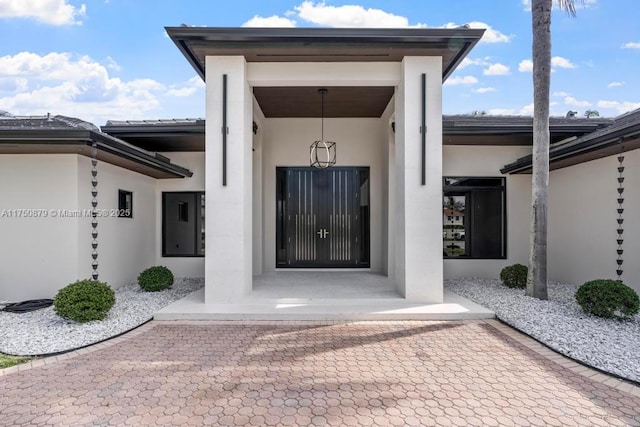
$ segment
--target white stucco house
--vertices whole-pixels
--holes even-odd
[[[116,287],[134,281],[141,270],[152,265],[167,265],[178,277],[206,277],[203,304],[234,303],[251,294],[257,278],[300,270],[329,275],[340,271],[377,273],[406,302],[442,303],[444,278],[465,276],[497,277],[502,266],[527,261],[530,190],[531,117],[442,116],[442,84],[482,36],[483,29],[346,29],[302,28],[280,29],[167,27],[168,34],[206,84],[206,119],[111,121],[100,129],[80,120],[61,117],[0,117],[0,301],[52,297],[58,289],[97,270],[101,279]],[[640,225],[627,220],[622,239],[617,231],[620,208],[626,218],[640,217],[640,204],[633,188],[640,183],[639,112],[615,119],[553,119],[550,200],[550,279],[578,282],[616,274],[621,246],[626,260],[640,257]],[[310,146],[317,140],[335,142],[336,163],[326,168],[311,167]],[[640,290],[640,264],[627,263],[621,278]],[[625,200],[620,205],[618,155],[625,152]],[[98,225],[92,226],[92,190],[97,189]],[[97,185],[92,184],[92,158],[97,157]],[[447,220],[455,222],[456,235],[446,236]],[[458,249],[446,252],[453,241]]]

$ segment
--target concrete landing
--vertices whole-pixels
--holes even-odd
[[[204,288],[156,312],[154,320],[315,320],[320,321],[345,320],[473,320],[495,318],[495,313],[454,293],[445,290],[443,304],[411,303],[402,298],[389,283],[386,276],[368,272],[346,273],[304,272],[284,272],[260,276],[254,279],[254,292],[235,303],[204,304]]]

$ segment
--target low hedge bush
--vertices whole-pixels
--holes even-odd
[[[167,267],[161,266],[154,266],[143,271],[138,277],[138,284],[144,291],[153,292],[161,291],[170,287],[171,287],[174,281],[174,277],[171,271]]]
[[[610,280],[601,279],[587,282],[580,286],[575,295],[576,300],[585,312],[599,317],[625,320],[630,318],[637,314],[640,309],[640,299],[635,291],[621,282]]]
[[[500,278],[504,285],[511,288],[518,288],[522,289],[526,288],[526,284],[528,271],[528,267],[524,265],[520,264],[514,264],[503,268],[500,274]]]
[[[61,317],[81,323],[104,319],[115,302],[115,296],[114,292],[106,283],[93,280],[82,280],[71,284],[61,289],[56,295],[53,301],[54,310]]]

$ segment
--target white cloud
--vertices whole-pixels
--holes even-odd
[[[600,100],[597,104],[598,107],[604,109],[608,109],[616,111],[617,114],[621,114],[640,108],[640,102],[633,102],[625,101],[627,102],[612,101]]]
[[[486,112],[490,115],[515,115],[516,113],[514,109],[502,108],[492,108],[494,109],[490,109]]]
[[[458,67],[457,68],[457,69],[461,69],[465,68],[469,66],[485,66],[491,64],[487,61],[491,58],[489,57],[472,59],[467,57],[465,57]]]
[[[617,81],[613,81],[608,84],[607,87],[611,88],[614,87],[619,87],[624,85],[625,83],[626,82]]]
[[[268,17],[262,17],[257,15],[252,18],[246,22],[242,24],[242,27],[285,27],[283,28],[291,27],[295,27],[297,23],[293,20],[275,15]]]
[[[478,83],[478,79],[476,77],[472,76],[457,76],[455,77],[451,77],[446,80],[444,84],[445,86],[468,85],[472,85]]]
[[[185,84],[170,87],[151,79],[139,79],[124,81],[119,78],[110,76],[108,66],[100,63],[87,56],[75,56],[69,53],[54,52],[44,55],[27,52],[22,52],[17,54],[0,57],[0,89],[0,108],[15,114],[44,114],[48,112],[78,117],[99,124],[109,119],[141,118],[149,112],[159,109],[163,96],[179,96],[179,90],[191,85],[197,87],[198,83],[191,80]],[[14,86],[6,91],[7,83]]]
[[[496,88],[492,87],[479,87],[481,88],[474,89],[474,92],[481,94],[493,92],[497,91],[496,90]]]
[[[479,29],[486,29],[485,33],[479,43],[505,43],[510,42],[513,37],[512,35],[506,35],[497,30],[493,28],[489,25],[483,22],[475,21],[467,23],[470,28]],[[460,24],[452,23],[448,23],[444,25],[444,28],[455,28],[460,26]]]
[[[511,108],[496,108],[488,110],[488,114],[493,115],[512,115],[527,116],[531,116],[533,113],[534,104],[532,103],[526,105],[518,110]]]
[[[582,101],[578,100],[574,97],[570,96],[565,96],[564,101],[565,105],[577,107],[589,107],[593,104],[587,101]]]
[[[0,0],[0,18],[31,18],[43,23],[59,26],[64,25],[81,25],[82,21],[78,19],[86,14],[86,7],[83,3],[79,8],[69,4],[67,0]]]
[[[628,42],[622,46],[622,48],[631,49],[640,49],[640,42]]]
[[[569,69],[576,68],[577,66],[569,61],[569,60],[563,57],[559,56],[555,56],[551,58],[551,63],[552,67],[563,68]]]
[[[500,63],[490,64],[483,72],[484,75],[496,76],[501,75],[506,75],[510,74],[510,70],[509,67],[504,65]]]
[[[28,90],[29,84],[28,79],[21,77],[12,78],[11,76],[7,78],[0,78],[0,94],[7,93],[19,92],[23,91]]]
[[[107,57],[106,66],[110,69],[111,69],[117,72],[121,71],[122,68],[121,67],[112,57],[108,56]]]
[[[593,105],[589,101],[583,100],[579,100],[573,96],[569,93],[564,91],[557,91],[552,93],[552,96],[558,98],[563,98],[563,105],[571,107],[575,107],[582,108],[590,107]],[[558,105],[558,101],[554,101],[549,104],[552,106]]]
[[[525,59],[520,62],[518,66],[518,70],[521,72],[532,72],[533,70],[533,64],[532,60],[528,59]]]
[[[534,104],[532,103],[531,103],[520,109],[521,110],[517,113],[520,115],[527,116],[533,115],[534,108]]]
[[[192,95],[199,90],[203,90],[205,87],[205,83],[199,76],[195,76],[183,83],[184,84],[172,85],[165,93],[170,96],[181,97],[187,97]]]
[[[322,2],[305,1],[294,8],[300,18],[310,23],[332,27],[355,28],[395,28],[418,27],[427,27],[423,24],[410,25],[407,17],[401,16],[386,12],[380,9],[368,8],[366,9],[359,5],[348,5],[334,6],[328,5]]]
[[[568,69],[577,68],[577,66],[567,59],[563,57],[559,56],[551,57],[552,72],[557,68],[563,68]],[[521,72],[533,72],[533,61],[530,59],[523,59],[519,64],[517,69]]]

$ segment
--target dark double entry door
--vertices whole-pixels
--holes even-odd
[[[276,171],[277,180],[276,211],[276,259],[277,267],[301,268],[369,267],[369,167],[332,167],[324,170],[304,167],[278,167]]]

